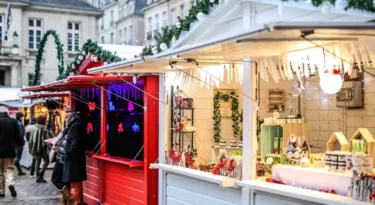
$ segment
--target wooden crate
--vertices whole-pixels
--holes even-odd
[[[346,138],[342,132],[334,132],[330,138],[329,139],[327,143],[327,151],[334,151],[336,146],[336,143],[339,142],[340,146],[340,151],[343,151],[348,152],[349,150],[349,144]]]

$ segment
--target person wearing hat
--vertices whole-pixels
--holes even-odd
[[[19,128],[20,132],[20,136],[19,145],[17,145],[16,150],[16,156],[15,165],[18,171],[18,175],[21,176],[26,174],[22,169],[20,163],[20,161],[22,157],[23,148],[25,144],[24,133],[25,133],[24,126],[22,122],[22,117],[23,119],[24,115],[22,112],[17,112],[16,114],[16,118]]]
[[[16,119],[9,117],[9,110],[5,107],[0,107],[0,198],[5,197],[5,182],[7,183],[12,197],[16,197],[17,193],[15,189],[14,172],[15,161],[16,155],[16,148],[19,144],[20,138],[20,132],[18,124]]]

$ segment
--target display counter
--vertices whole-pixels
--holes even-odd
[[[241,189],[235,187],[235,184],[238,180],[222,176],[217,176],[210,173],[187,168],[164,164],[151,164],[150,168],[162,170],[165,180],[158,183],[163,183],[164,191],[162,196],[164,205],[181,204],[186,204],[205,205],[209,204],[222,205],[237,205],[241,204]]]
[[[258,180],[251,180],[247,181],[239,181],[235,183],[239,187],[250,189],[250,198],[252,198],[254,202],[253,205],[272,205],[276,204],[281,205],[355,205],[370,205],[371,203],[362,202],[360,201],[354,200],[348,197],[320,192],[301,188],[283,185],[270,183]]]

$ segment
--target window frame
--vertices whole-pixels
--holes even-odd
[[[177,12],[176,8],[172,8],[171,11],[171,21],[172,25],[176,24],[177,22]]]
[[[29,18],[28,21],[28,49],[35,50],[39,49],[41,38],[42,40],[43,30],[43,19],[37,18]],[[37,32],[40,31],[39,42],[37,39]],[[34,46],[30,47],[30,45],[31,45],[30,38],[32,38],[32,45]],[[30,26],[30,21],[34,22],[32,26]],[[40,26],[37,26],[37,22],[40,21]],[[33,33],[33,35],[31,37],[30,32],[31,30]]]
[[[68,25],[67,34],[68,32],[67,39],[67,51],[70,52],[74,52],[79,51],[80,47],[80,43],[81,37],[80,33],[81,27],[81,23],[79,22],[68,21]],[[69,38],[70,34],[72,36],[71,43],[72,45],[70,50],[69,48],[70,40]],[[69,28],[69,24],[72,24],[72,28],[70,30]],[[76,38],[77,36],[75,35],[78,35],[78,42],[75,41],[77,40]],[[76,26],[77,24],[79,28],[77,29],[76,30]]]
[[[185,5],[183,4],[181,4],[179,8],[180,12],[179,18],[180,17],[182,19],[186,18],[185,17]]]

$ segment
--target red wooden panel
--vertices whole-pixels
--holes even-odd
[[[97,184],[91,183],[87,181],[84,181],[83,183],[83,187],[89,190],[93,191],[97,193],[99,193],[100,189],[100,186]]]
[[[86,167],[87,173],[88,174],[98,177],[100,176],[100,170],[95,168],[90,167]]]
[[[113,173],[109,172],[107,172],[106,175],[106,182],[108,181],[115,182],[128,186],[134,188],[132,189],[143,190],[144,188],[144,182],[142,181],[136,180],[130,177]]]
[[[85,203],[87,203],[89,205],[96,205],[100,202],[99,201],[98,199],[95,199],[89,196],[85,193],[84,194],[84,199]]]
[[[90,183],[98,184],[99,186],[100,182],[100,178],[96,176],[88,174],[87,175],[87,181],[92,182]]]
[[[107,171],[125,176],[139,180],[143,181],[144,180],[143,175],[143,170],[141,169],[131,168],[125,165],[118,164],[116,163],[106,162],[106,167]]]
[[[130,196],[117,192],[109,189],[105,189],[105,203],[107,203],[111,205],[144,205],[146,204],[142,201],[141,201],[142,199],[130,197]]]
[[[128,184],[124,184],[111,181],[106,181],[105,185],[106,189],[115,191],[120,193],[121,194],[126,195],[130,197],[134,198],[143,199],[141,198],[145,195],[144,194],[143,190],[135,189],[133,187],[129,186],[126,185]]]
[[[99,160],[94,159],[87,157],[86,160],[86,167],[89,167],[95,169],[99,169]]]
[[[91,190],[84,188],[84,192],[87,196],[97,200],[98,202],[99,200],[99,193],[97,192],[95,192]]]

